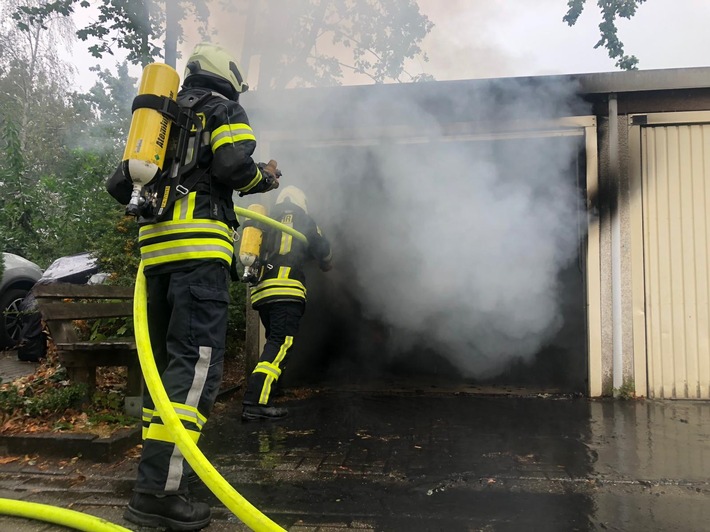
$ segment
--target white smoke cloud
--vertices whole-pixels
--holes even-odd
[[[568,114],[575,101],[572,88],[563,84],[544,89],[512,80],[505,83],[506,100],[498,105],[500,87],[455,99],[456,92],[443,85],[435,105],[429,109],[387,91],[371,91],[372,96],[356,101],[342,100],[321,101],[323,108],[332,111],[333,123],[319,127],[337,128],[345,124],[368,132],[361,141],[397,117],[405,116],[418,141],[409,144],[384,136],[366,146],[325,146],[309,149],[293,144],[287,152],[271,153],[284,166],[285,180],[304,187],[317,220],[333,240],[337,267],[331,276],[353,296],[363,317],[383,323],[389,329],[388,346],[391,356],[410,351],[430,349],[442,354],[466,376],[490,376],[518,357],[531,358],[558,333],[563,323],[557,275],[577,257],[580,235],[581,194],[577,187],[576,165],[580,137],[492,140],[451,140],[440,125],[436,110],[451,109],[457,114],[473,109],[484,109],[484,121],[519,118],[538,123]],[[293,110],[290,115],[278,117],[283,130],[297,130],[308,122],[313,109]],[[325,312],[337,312],[337,303]]]

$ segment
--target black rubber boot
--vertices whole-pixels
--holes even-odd
[[[285,418],[288,414],[288,409],[283,407],[279,407],[264,405],[243,404],[242,419],[243,421],[266,420],[275,420]]]
[[[157,528],[165,528],[176,531],[195,531],[200,530],[208,526],[211,520],[211,512],[208,504],[200,502],[191,502],[187,496],[174,494],[161,496],[157,495],[138,493],[134,493],[124,514],[126,520],[138,525]]]

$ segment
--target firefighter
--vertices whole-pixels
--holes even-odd
[[[226,50],[214,44],[198,44],[189,58],[177,102],[197,102],[192,109],[202,120],[205,133],[196,139],[199,179],[189,192],[175,201],[159,219],[139,219],[139,245],[146,278],[148,326],[152,348],[165,390],[184,426],[196,442],[215,402],[222,377],[229,299],[230,266],[233,259],[233,232],[238,225],[233,209],[232,195],[235,190],[242,195],[265,192],[278,187],[279,172],[253,160],[256,140],[245,112],[239,102],[239,95],[248,88],[235,62]],[[146,389],[143,398],[143,447],[133,494],[123,517],[140,526],[161,527],[177,530],[198,530],[208,525],[211,518],[209,504],[191,501],[188,496],[188,477],[193,474],[161,419]]]
[[[257,364],[249,378],[243,401],[242,417],[243,421],[279,419],[288,415],[288,409],[272,405],[272,392],[286,365],[305,309],[306,299],[306,280],[303,268],[307,259],[315,260],[322,271],[329,271],[332,266],[332,255],[330,245],[315,222],[308,214],[306,195],[300,190],[292,185],[281,190],[271,214],[272,218],[304,234],[308,240],[308,245],[281,231],[269,230],[265,238],[261,274],[257,284],[251,291],[251,304],[258,312],[266,333],[266,342]]]

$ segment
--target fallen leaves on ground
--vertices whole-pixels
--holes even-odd
[[[135,426],[138,420],[124,416],[123,407],[128,370],[124,367],[98,367],[96,373],[96,393],[92,403],[87,402],[59,412],[45,412],[30,416],[19,406],[10,411],[0,411],[0,434],[13,435],[17,434],[72,433],[94,434],[100,437],[108,437],[121,430]],[[55,346],[49,342],[47,355],[37,367],[34,373],[20,377],[10,382],[0,384],[0,392],[15,387],[20,398],[39,397],[52,388],[65,387],[71,383],[66,376],[66,369],[59,363]],[[223,380],[220,389],[226,390],[243,388],[244,378],[242,361],[228,358],[225,362]]]

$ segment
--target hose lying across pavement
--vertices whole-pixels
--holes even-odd
[[[31,502],[0,498],[0,514],[37,520],[55,524],[86,532],[131,532],[130,530],[119,525],[111,523],[103,519],[69,509]]]
[[[139,360],[146,385],[164,424],[175,440],[177,446],[189,464],[205,484],[219,500],[242,521],[253,530],[259,532],[275,532],[284,530],[262,513],[235,490],[211,464],[190,437],[178,417],[166,393],[154,360],[148,329],[146,281],[142,261],[138,270],[134,291],[134,329]],[[97,517],[69,509],[31,502],[0,498],[0,515],[6,515],[27,518],[60,525],[77,530],[88,532],[130,532],[130,530]],[[240,207],[235,207],[235,212],[285,232],[307,244],[307,238],[301,233],[270,218]]]

